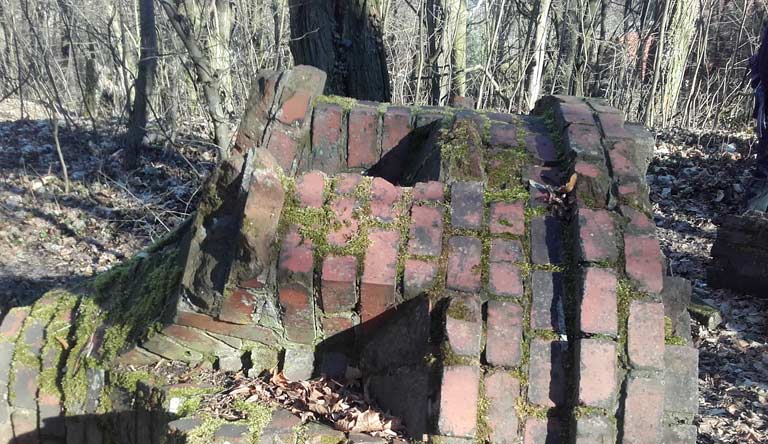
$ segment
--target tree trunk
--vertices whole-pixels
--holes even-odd
[[[213,8],[214,17],[211,21],[209,34],[211,53],[212,68],[217,71],[220,81],[220,92],[224,109],[228,112],[233,112],[232,97],[231,56],[230,47],[230,43],[232,31],[232,12],[230,4],[230,0],[215,0],[215,8]]]
[[[295,63],[314,66],[327,73],[326,93],[351,97],[359,99],[385,102],[389,101],[391,96],[385,49],[383,44],[378,3],[373,0],[289,0],[291,35],[292,39],[290,46]]]
[[[148,102],[153,92],[157,59],[157,39],[154,4],[154,0],[141,0],[139,5],[140,11],[141,48],[138,66],[138,73],[135,83],[135,98],[132,110],[124,157],[124,164],[126,168],[132,169],[137,167],[139,150],[146,132]]]
[[[699,2],[695,0],[677,0],[672,15],[668,34],[667,65],[664,82],[661,108],[663,125],[667,125],[675,112],[680,94],[693,39],[696,29],[696,21],[699,17]]]
[[[427,31],[429,38],[429,57],[431,73],[430,103],[434,105],[445,105],[452,95],[462,96],[466,94],[466,58],[467,16],[466,0],[427,0]]]
[[[548,29],[548,17],[551,0],[543,0],[539,2],[539,7],[536,17],[534,45],[532,51],[532,59],[528,84],[527,105],[527,110],[531,111],[534,107],[540,93],[546,45],[546,40]]]

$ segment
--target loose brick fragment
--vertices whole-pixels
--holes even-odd
[[[635,367],[643,368],[662,369],[664,364],[665,321],[663,304],[650,302],[632,301],[629,310],[627,346],[630,364]]]
[[[612,270],[588,267],[585,272],[580,317],[581,331],[586,333],[616,335],[618,327],[617,304],[617,277]]]
[[[566,400],[567,380],[565,370],[565,361],[567,349],[567,343],[563,341],[554,341],[537,338],[531,340],[530,349],[528,400],[532,403],[547,407],[562,406]]]
[[[617,344],[612,341],[597,339],[580,339],[579,344],[579,359],[580,365],[578,389],[579,402],[584,405],[609,409],[614,405],[618,386],[617,363]]]
[[[504,234],[523,235],[525,232],[524,220],[525,221],[523,202],[505,203],[501,202],[491,203],[490,212],[490,230],[492,234]]]
[[[439,208],[431,207],[420,205],[414,205],[411,210],[411,221],[410,230],[409,253],[414,255],[427,256],[440,256],[442,252],[443,218],[443,210]]]
[[[615,261],[618,256],[618,249],[616,244],[615,223],[610,213],[606,210],[592,210],[582,207],[579,211],[579,239],[581,256],[581,260],[590,262],[605,261]]]
[[[484,378],[485,397],[488,401],[488,407],[486,420],[489,428],[489,437],[491,442],[497,444],[514,444],[518,442],[518,419],[516,409],[516,404],[520,391],[520,384],[518,379],[503,371],[497,371]]]
[[[662,381],[656,378],[636,377],[630,377],[627,382],[626,393],[624,403],[624,411],[622,437],[622,444],[644,444],[661,442],[662,434],[662,422],[664,395],[664,389]]]
[[[435,262],[430,262],[421,260],[409,259],[405,262],[404,278],[403,276],[404,296],[409,299],[417,296],[430,289],[434,284],[438,271],[438,264]]]
[[[204,314],[184,311],[177,311],[175,322],[180,325],[198,328],[206,331],[264,343],[274,343],[278,340],[273,331],[266,328],[255,325],[250,325],[245,329],[241,325],[218,321],[212,317]]]
[[[440,394],[438,428],[439,433],[451,436],[473,438],[476,432],[477,406],[479,395],[479,382],[480,374],[479,367],[473,366],[453,366],[444,368]]]
[[[484,207],[483,184],[480,182],[457,182],[452,185],[451,190],[451,221],[452,227],[479,230],[483,221]]]
[[[482,330],[482,316],[479,297],[475,295],[453,297],[450,302],[446,315],[446,337],[449,345],[454,353],[461,356],[479,356],[480,352],[480,345]]]
[[[663,260],[658,239],[653,237],[624,234],[626,272],[629,277],[638,282],[641,290],[653,293],[660,293],[663,288]]]
[[[456,236],[449,239],[449,246],[450,250],[448,258],[447,273],[447,288],[470,292],[479,290],[481,285],[481,266],[482,246],[480,240],[474,237]]]
[[[516,303],[507,301],[492,301],[487,301],[487,339],[485,355],[486,360],[489,364],[497,366],[514,367],[520,364],[522,355],[521,350],[523,323],[523,311],[521,306]]]
[[[193,328],[172,324],[167,326],[162,330],[163,334],[171,338],[177,342],[199,352],[212,354],[218,356],[226,354],[236,354],[238,351],[223,342],[206,335],[204,331]]]
[[[357,303],[356,287],[357,265],[357,258],[353,256],[340,256],[330,255],[325,258],[323,262],[321,284],[321,294],[323,309],[326,313],[333,313],[352,309]]]

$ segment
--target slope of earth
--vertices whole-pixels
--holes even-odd
[[[70,193],[64,193],[65,185],[50,122],[40,107],[27,107],[30,119],[21,121],[11,120],[18,116],[18,102],[8,100],[0,103],[0,307],[27,304],[54,286],[68,286],[119,263],[174,227],[193,211],[201,184],[214,164],[214,151],[193,136],[180,135],[171,149],[157,146],[146,149],[141,160],[141,168],[126,173],[121,166],[120,133],[112,128],[100,128],[99,132],[89,131],[90,123],[81,120],[79,129],[66,128],[62,120],[59,130],[59,140],[70,178]]]
[[[749,135],[701,134],[677,130],[658,135],[656,151],[648,173],[657,231],[673,274],[687,278],[692,282],[694,294],[720,310],[723,316],[723,324],[713,332],[700,325],[693,325],[694,336],[700,351],[700,407],[698,443],[768,443],[768,300],[710,288],[706,284],[706,266],[710,258],[710,249],[716,235],[718,217],[724,214],[740,214],[750,181],[755,142]]]

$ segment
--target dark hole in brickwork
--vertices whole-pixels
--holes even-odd
[[[416,183],[434,180],[439,180],[441,156],[437,142],[437,134],[443,121],[439,120],[417,128],[412,131],[405,137],[391,150],[383,155],[377,163],[367,170],[367,174],[374,177],[380,177],[398,186],[412,186]]]

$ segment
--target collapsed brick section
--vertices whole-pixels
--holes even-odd
[[[169,417],[147,413],[162,408],[140,389],[110,388],[122,375],[120,365],[143,365],[165,358],[195,364],[213,360],[220,370],[258,372],[279,366],[287,377],[301,380],[321,373],[341,378],[349,365],[362,368],[371,395],[385,408],[402,418],[411,437],[446,443],[643,442],[695,442],[697,352],[665,330],[666,295],[675,291],[663,275],[663,258],[654,237],[644,180],[650,138],[604,103],[589,99],[554,97],[543,99],[532,117],[461,110],[397,107],[320,96],[324,75],[305,66],[286,72],[259,75],[231,157],[215,173],[190,229],[180,235],[185,253],[180,257],[182,298],[173,290],[160,302],[173,308],[158,331],[134,347],[114,346],[113,337],[126,338],[87,297],[48,296],[30,308],[11,309],[0,324],[0,437],[35,437],[58,443],[103,442],[105,432],[91,415],[107,407],[106,389],[115,389],[112,407],[139,406],[109,421],[136,442],[162,443]],[[263,433],[261,442],[294,440],[298,417],[277,410]],[[307,430],[313,443],[374,442],[314,425]],[[243,424],[217,425],[214,440],[242,443],[252,438]],[[576,188],[561,207],[548,208],[545,200],[575,172]],[[199,417],[173,420],[169,430],[179,436],[205,426]],[[672,332],[685,332],[676,314]]]

